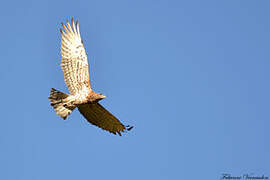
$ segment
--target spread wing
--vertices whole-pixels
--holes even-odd
[[[71,26],[68,20],[67,21],[67,26],[66,26],[62,23],[64,30],[60,29],[61,35],[61,66],[64,73],[64,76],[65,82],[71,94],[73,95],[80,92],[82,90],[86,90],[84,89],[90,90],[91,88],[89,77],[89,71],[87,55],[86,54],[83,43],[80,36],[79,27],[78,21],[76,21],[76,26],[72,17],[71,24]]]
[[[102,106],[98,103],[95,103],[91,104],[84,104],[78,105],[79,112],[86,118],[88,122],[101,128],[114,134],[118,133],[121,137],[121,132],[125,132],[124,131],[126,128],[116,117],[109,112]],[[129,130],[133,127],[131,127],[127,129]]]

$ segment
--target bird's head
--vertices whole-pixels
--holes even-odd
[[[102,95],[104,94],[94,92],[93,90],[88,96],[89,97],[87,97],[89,102],[97,102],[105,98],[107,96]]]
[[[102,99],[106,98],[106,96],[100,93],[99,92],[99,97]]]
[[[96,97],[97,101],[99,101],[105,98],[106,98],[106,96],[100,93],[96,93]]]

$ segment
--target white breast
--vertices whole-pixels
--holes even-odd
[[[90,92],[89,88],[85,87],[83,87],[81,91],[77,92],[76,94],[71,96],[70,98],[72,98],[75,104],[81,104],[87,102],[87,96],[88,96]]]

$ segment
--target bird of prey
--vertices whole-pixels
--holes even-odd
[[[57,115],[58,115],[64,119],[66,119],[71,112],[77,107],[80,113],[86,118],[88,122],[114,134],[118,133],[121,137],[121,132],[125,132],[125,130],[130,130],[134,127],[130,126],[125,126],[113,115],[102,106],[98,102],[106,97],[99,93],[94,92],[91,87],[89,76],[89,72],[88,61],[84,46],[80,35],[79,28],[79,24],[77,20],[75,25],[73,18],[71,18],[71,25],[67,19],[66,25],[62,24],[64,31],[60,28],[61,36],[61,66],[64,73],[64,78],[70,94],[66,94],[57,90],[53,88],[51,90],[49,99]]]

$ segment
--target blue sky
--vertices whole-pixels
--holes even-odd
[[[1,21],[0,36],[1,58],[2,67],[0,73],[2,101],[0,105],[1,110],[0,143],[0,179],[11,180],[57,180],[112,179],[125,180],[152,179],[156,180],[173,179],[219,179],[222,173],[230,173],[237,176],[246,173],[264,174],[270,176],[269,111],[270,94],[269,73],[270,18],[269,1],[263,0],[179,1],[160,1],[148,0],[126,1],[122,0],[108,1],[101,0],[77,1],[17,1],[2,2],[0,9]],[[75,110],[69,118],[65,121],[58,117],[50,106],[48,99],[50,88],[55,88],[68,93],[60,66],[60,23],[65,21],[68,16],[79,20],[81,33],[89,59],[91,80],[93,89],[108,96],[101,103],[125,124],[135,125],[134,129],[121,137],[110,134],[91,125]]]

